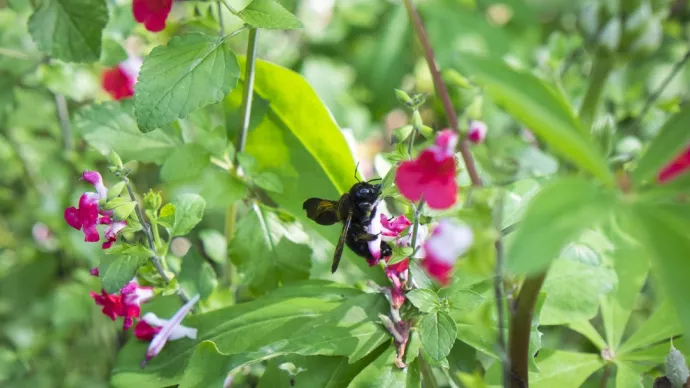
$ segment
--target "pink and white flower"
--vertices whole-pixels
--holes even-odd
[[[162,31],[166,25],[166,20],[171,10],[172,6],[173,0],[133,0],[132,5],[132,11],[136,21],[143,24],[148,31],[155,32]]]
[[[485,123],[481,121],[474,120],[470,122],[470,127],[468,133],[467,140],[475,144],[479,144],[484,142],[487,132],[487,127]]]
[[[82,179],[93,185],[97,192],[100,199],[106,199],[108,191],[103,182],[102,176],[98,172],[85,170],[82,175]]]
[[[137,81],[139,72],[143,61],[137,57],[131,57],[116,66],[103,71],[102,76],[102,88],[106,91],[116,100],[120,100],[134,96],[134,86]]]
[[[106,240],[102,245],[102,249],[109,249],[117,239],[117,235],[121,230],[127,226],[127,221],[114,221],[116,222],[111,222],[108,226],[105,231],[104,236]]]
[[[181,322],[192,309],[199,300],[201,296],[197,295],[192,298],[183,306],[168,320],[161,319],[151,313],[147,313],[142,319],[150,326],[159,326],[162,328],[154,336],[147,350],[145,359],[142,366],[154,357],[158,355],[168,341],[175,340],[186,337],[192,339],[196,339],[197,333],[197,329],[183,326]]]
[[[657,177],[657,181],[660,183],[665,183],[675,179],[679,176],[690,171],[690,146],[688,146],[683,152],[662,168]]]
[[[98,206],[99,196],[97,193],[87,192],[80,197],[78,208],[73,207],[65,208],[64,217],[69,226],[70,226],[77,230],[82,230],[85,236],[85,242],[97,242],[100,238],[99,233],[96,227],[99,220],[99,210]]]
[[[406,229],[412,224],[410,222],[403,214],[390,220],[381,212],[381,204],[375,209],[375,213],[372,218],[372,221],[367,228],[367,233],[372,234],[378,237],[372,241],[368,242],[369,250],[375,260],[368,262],[371,266],[376,265],[381,258],[381,241],[392,241],[399,237],[400,233]]]
[[[132,326],[134,319],[139,317],[140,313],[140,304],[147,301],[153,297],[153,289],[150,287],[143,287],[139,286],[135,279],[123,287],[118,294],[108,294],[103,288],[100,294],[93,292],[90,293],[97,305],[103,306],[102,312],[114,321],[119,317],[123,317],[123,330],[127,330]]]
[[[451,219],[442,219],[424,244],[424,258],[421,263],[429,275],[442,284],[447,284],[451,273],[459,256],[465,253],[471,246],[473,242],[473,233],[470,227],[455,220]]]
[[[431,209],[447,209],[454,205],[457,199],[456,168],[456,163],[454,155],[454,149],[458,141],[457,132],[447,129],[440,132],[434,145],[422,151],[417,159],[403,162],[396,171],[395,182],[402,195],[411,201],[417,201],[424,198]]]

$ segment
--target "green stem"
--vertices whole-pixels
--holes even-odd
[[[679,62],[675,63],[675,64],[671,72],[664,80],[653,94],[646,100],[645,104],[637,118],[635,122],[640,122],[649,110],[660,96],[663,91],[670,83],[672,81],[688,60],[690,60],[690,51],[688,51]]]
[[[228,8],[228,10],[235,15],[237,15],[238,12],[229,4],[227,0],[221,0],[224,6]]]
[[[54,94],[55,105],[60,127],[61,134],[63,139],[63,146],[65,152],[70,152],[74,147],[70,124],[69,113],[67,104],[66,100],[64,96],[60,94]]]
[[[418,204],[415,208],[413,225],[411,241],[411,246],[414,252],[409,256],[412,257],[417,253],[417,243],[418,231],[420,223],[421,213],[422,209],[425,204],[424,199],[421,199]]]
[[[438,384],[433,374],[433,370],[423,357],[421,351],[417,358],[423,378],[424,386],[428,388],[438,388]]]
[[[221,1],[216,2],[217,7],[219,26],[219,36],[221,36],[221,37],[225,34],[224,23],[222,13],[222,6]]]
[[[412,156],[413,148],[414,146],[417,129],[415,129],[417,128],[413,129],[409,137],[408,152],[411,158]]]
[[[495,242],[496,258],[494,284],[494,294],[496,302],[497,314],[497,322],[498,332],[497,343],[499,350],[499,358],[502,364],[503,370],[503,377],[504,387],[509,387],[510,383],[510,360],[507,356],[505,335],[504,328],[504,314],[505,308],[504,306],[505,292],[503,284],[503,247],[500,232]],[[495,223],[497,231],[501,226],[503,217],[504,197],[502,192],[495,207]]]
[[[509,357],[511,369],[511,388],[529,387],[528,373],[529,347],[531,329],[534,310],[538,297],[546,275],[546,270],[544,272],[528,277],[524,280],[523,284],[516,302],[515,312],[510,323],[509,340]]]
[[[613,59],[599,55],[595,58],[589,78],[588,87],[579,110],[579,115],[581,120],[585,125],[584,129],[588,135],[592,125],[604,86],[609,76],[614,64]]]

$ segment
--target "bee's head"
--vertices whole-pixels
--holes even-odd
[[[364,202],[373,203],[377,199],[380,194],[380,184],[373,184],[366,182],[359,182],[354,185],[351,189],[349,193],[350,197],[356,202]]]

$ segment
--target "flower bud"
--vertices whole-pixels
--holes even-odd
[[[673,387],[683,387],[690,376],[690,372],[686,364],[683,354],[671,345],[671,348],[665,359],[666,376],[671,382]]]
[[[150,190],[144,197],[144,204],[146,209],[153,210],[155,214],[162,205],[162,199],[160,194]]]
[[[458,72],[452,69],[443,72],[443,78],[448,84],[456,86],[465,89],[472,89],[472,84],[467,79]]]
[[[114,198],[120,195],[122,192],[125,186],[125,182],[121,181],[111,186],[111,187],[108,191],[107,200],[109,201]]]
[[[395,89],[395,94],[398,101],[403,104],[407,106],[412,106],[413,102],[409,95],[404,91],[399,89]]]
[[[108,159],[110,163],[109,170],[114,172],[119,171],[120,171],[124,168],[123,163],[119,155],[114,151],[114,150],[110,152],[109,157]]]
[[[598,40],[600,47],[605,48],[610,52],[616,52],[619,46],[621,39],[621,21],[617,18],[613,18],[605,25],[600,35]]]
[[[413,111],[412,120],[412,126],[413,126],[415,130],[421,130],[421,128],[424,124],[420,114],[418,110]]]

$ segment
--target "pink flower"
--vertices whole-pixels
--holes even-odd
[[[87,192],[80,197],[78,208],[72,207],[65,209],[64,213],[64,217],[67,223],[76,230],[82,230],[84,233],[86,242],[97,242],[100,238],[99,233],[96,227],[99,215],[98,203],[99,197],[97,193]]]
[[[396,309],[400,309],[406,300],[404,290],[404,286],[405,282],[401,281],[401,280],[398,276],[394,276],[389,278],[393,284],[393,287],[391,287],[391,306]],[[407,271],[404,272],[407,273]]]
[[[375,260],[369,263],[371,266],[376,265],[381,258],[381,245],[382,241],[391,241],[398,237],[400,233],[410,226],[410,222],[403,214],[390,220],[381,212],[381,206],[378,206],[370,224],[367,228],[367,233],[377,235],[377,238],[372,241],[368,242],[369,250]]]
[[[160,319],[151,313],[147,313],[142,319],[151,325],[162,326],[161,330],[154,336],[146,353],[146,357],[141,366],[160,353],[162,349],[169,340],[174,340],[185,337],[192,339],[196,339],[197,329],[182,326],[181,322],[190,311],[194,305],[200,299],[200,295],[196,295],[177,311],[170,320],[166,320]]]
[[[103,306],[103,313],[115,321],[117,317],[123,317],[123,330],[127,330],[132,326],[134,319],[139,317],[140,313],[140,304],[148,300],[153,297],[153,289],[149,287],[140,287],[134,279],[123,287],[118,294],[108,294],[103,288],[100,295],[91,291],[91,295],[97,304]]]
[[[473,232],[469,227],[452,219],[442,219],[429,238],[423,245],[425,256],[421,263],[429,275],[444,285],[448,283],[450,274],[455,265],[458,257],[467,251],[472,244],[473,240]]]
[[[669,163],[665,166],[662,169],[659,173],[657,179],[659,183],[664,183],[670,181],[674,179],[678,176],[690,170],[690,145],[684,151]]]
[[[122,301],[121,296],[114,294],[107,294],[103,288],[100,295],[94,292],[90,293],[91,297],[93,298],[97,305],[103,306],[102,312],[107,316],[111,318],[114,322],[118,316],[121,316],[122,308]]]
[[[471,143],[478,144],[483,143],[485,139],[487,131],[487,125],[483,122],[474,120],[470,122],[470,127],[467,138]]]
[[[456,173],[456,163],[453,151],[458,140],[457,133],[447,129],[440,132],[436,140],[436,144],[427,149],[423,150],[417,159],[403,162],[396,172],[395,182],[403,196],[412,201],[417,201],[424,198],[431,209],[446,209],[456,204],[457,186],[455,181]]]
[[[146,29],[152,32],[158,32],[163,30],[166,25],[166,20],[172,8],[172,0],[133,0],[132,7],[133,15],[137,22],[144,24]]]
[[[389,220],[384,214],[380,214],[380,220],[383,229],[382,234],[384,236],[384,240],[388,240],[389,241],[399,236],[401,232],[408,228],[411,224],[411,223],[407,217],[403,215],[393,218]]]
[[[109,249],[113,244],[116,240],[117,234],[127,225],[127,221],[114,221],[116,222],[111,222],[105,231],[104,236],[106,240],[102,245],[102,249]]]
[[[92,276],[98,277],[99,275],[99,271],[98,267],[95,267],[93,268],[89,271]]]
[[[134,86],[136,83],[141,65],[141,59],[134,57],[130,57],[130,58],[116,66],[105,70],[102,74],[102,88],[106,91],[116,100],[120,100],[134,96]]]
[[[99,199],[103,199],[107,197],[107,193],[108,191],[104,184],[101,176],[99,172],[85,170],[82,175],[82,179],[93,185],[98,193]]]
[[[145,341],[151,341],[155,335],[161,332],[162,326],[152,326],[148,323],[147,323],[146,319],[150,314],[154,317],[156,316],[152,313],[146,313],[142,319],[136,325],[134,329],[134,335],[139,339]]]

